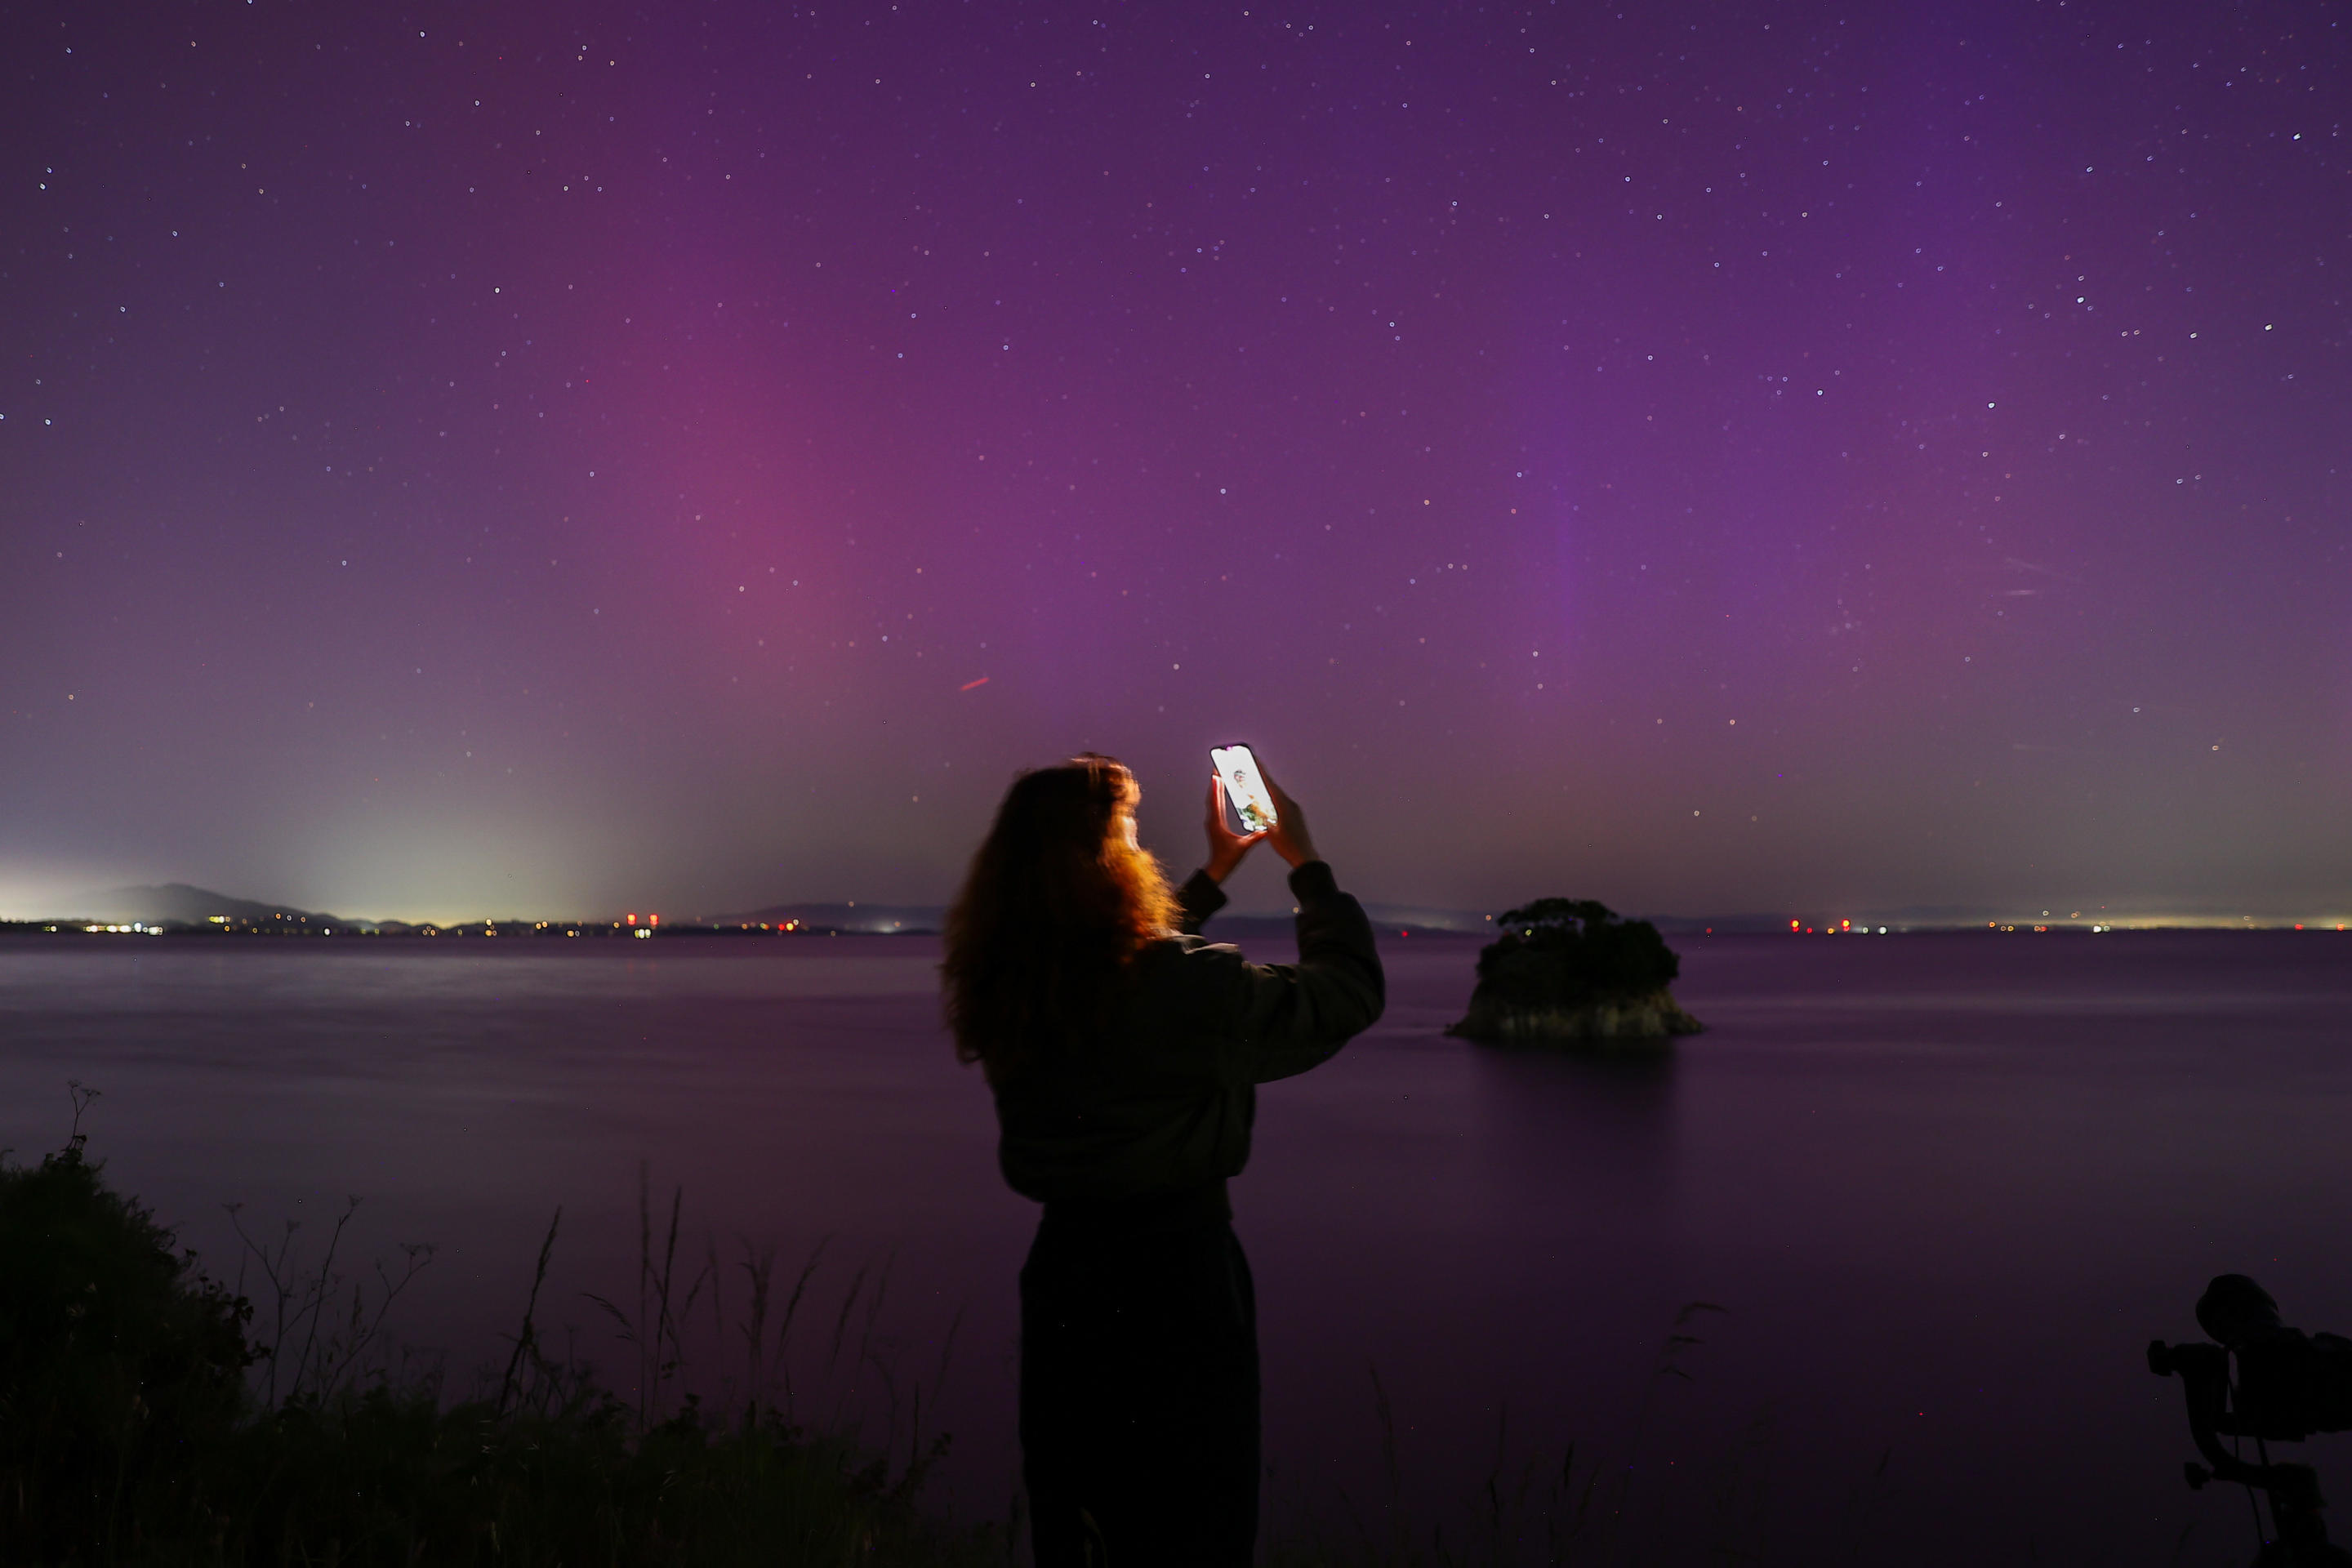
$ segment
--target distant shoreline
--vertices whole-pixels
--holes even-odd
[[[530,942],[829,938],[939,938],[942,932],[928,926],[883,929],[835,925],[667,924],[657,928],[592,921],[474,921],[449,925],[341,921],[331,925],[299,922],[108,922],[65,918],[37,921],[0,921],[0,937],[220,939],[408,944],[431,940]],[[2265,922],[2207,920],[2164,922],[2102,923],[2009,921],[1980,924],[1771,928],[1745,925],[1720,930],[1660,921],[1662,930],[1677,941],[1792,937],[2222,934],[2347,934],[2348,922]],[[1278,940],[1291,933],[1287,917],[1238,917],[1217,922],[1211,938]],[[1450,927],[1415,927],[1375,923],[1375,933],[1383,938],[1464,943],[1484,942],[1489,933]]]
[[[949,915],[945,905],[850,900],[782,902],[683,917],[645,911],[553,919],[482,916],[460,921],[370,919],[239,897],[177,882],[57,895],[62,911],[0,922],[0,931],[57,934],[356,937],[613,938],[819,935],[939,935]],[[2110,933],[2128,930],[2343,930],[2352,923],[2352,911],[2254,917],[2244,912],[2169,911],[2119,912],[2096,903],[2018,911],[1985,905],[1912,903],[1877,908],[1806,906],[1639,915],[1672,941],[1712,935],[1920,934],[1963,931]],[[1494,913],[1475,910],[1367,900],[1363,907],[1376,932],[1405,939],[1457,936],[1487,940],[1496,933]],[[1228,910],[1216,918],[1210,934],[1231,939],[1283,939],[1292,933],[1292,911]]]

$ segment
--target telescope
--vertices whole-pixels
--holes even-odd
[[[2193,1490],[2217,1479],[2243,1486],[2268,1498],[2273,1527],[2254,1561],[2255,1568],[2352,1568],[2352,1553],[2329,1542],[2321,1514],[2324,1503],[2314,1468],[2271,1460],[2270,1442],[2301,1442],[2313,1434],[2352,1430],[2352,1341],[2333,1333],[2308,1334],[2283,1325],[2276,1302],[2252,1278],[2229,1273],[2213,1279],[2196,1306],[2196,1320],[2215,1342],[2149,1343],[2147,1360],[2152,1373],[2183,1379],[2192,1438],[2204,1462],[2186,1462],[2183,1474]],[[2243,1440],[2252,1439],[2256,1458],[2249,1462],[2241,1450]]]

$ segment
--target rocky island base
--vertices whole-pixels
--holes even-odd
[[[1702,1033],[1705,1026],[1675,1001],[1669,991],[1661,988],[1648,994],[1593,1002],[1574,1007],[1552,1006],[1524,1007],[1482,1000],[1475,994],[1467,1015],[1446,1030],[1448,1035],[1488,1042],[1508,1044],[1592,1043],[1625,1046],[1664,1042],[1675,1037]]]

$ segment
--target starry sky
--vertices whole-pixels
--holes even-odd
[[[2341,6],[2101,0],[1907,5],[821,4],[89,6],[26,0],[0,22],[0,912],[42,912],[65,889],[176,879],[365,917],[706,912],[793,899],[944,900],[1014,768],[1096,747],[1139,769],[1146,838],[1179,874],[1194,863],[1210,744],[1250,740],[1362,897],[1475,910],[1560,892],[1640,911],[2050,905],[2316,915],[2352,906],[2352,26]],[[1270,858],[1235,879],[1244,907],[1287,904]]]

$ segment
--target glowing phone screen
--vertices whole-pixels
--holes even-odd
[[[1277,817],[1274,802],[1249,747],[1239,743],[1212,749],[1213,766],[1224,784],[1227,800],[1246,832],[1255,833],[1273,827]]]

